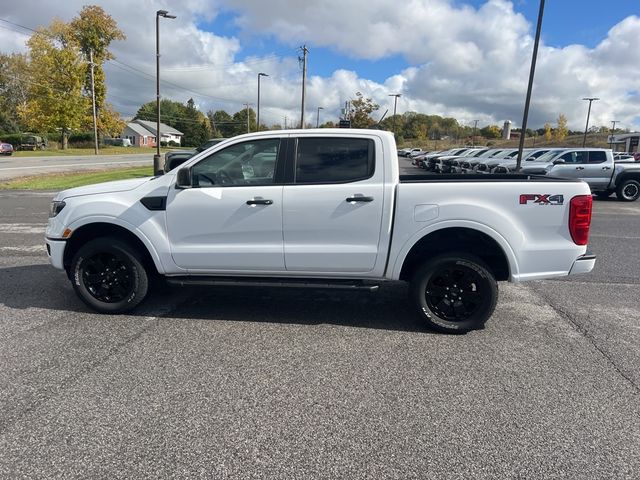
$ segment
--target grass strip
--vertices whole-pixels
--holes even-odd
[[[152,176],[154,169],[150,166],[143,167],[134,167],[94,171],[55,173],[43,175],[24,177],[8,180],[0,181],[0,189],[50,190],[60,190],[87,185],[111,181]]]

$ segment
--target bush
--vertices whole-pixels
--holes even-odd
[[[172,140],[171,140],[168,142],[168,146],[175,147],[179,147],[180,145],[179,143]]]
[[[163,141],[161,141],[160,144],[161,147],[167,147],[167,142]]]
[[[1,133],[0,136],[0,140],[3,140],[2,141],[13,145],[15,150],[20,144],[22,135],[13,133],[11,134],[7,134]]]

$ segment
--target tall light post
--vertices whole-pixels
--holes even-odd
[[[588,110],[586,123],[582,147],[584,148],[586,144],[586,139],[588,130],[589,122],[591,107],[593,101],[598,101],[599,99],[600,98],[592,97],[587,97],[582,99],[582,100],[589,101],[589,105]]]
[[[525,136],[527,128],[528,117],[532,92],[534,78],[541,31],[544,12],[545,0],[540,0],[534,44],[530,68],[529,77],[522,123],[515,172],[519,172],[521,167],[523,153]]]
[[[612,125],[611,134],[611,138],[610,147],[613,151],[613,136],[615,133],[615,129],[616,123],[619,123],[619,121],[613,120],[614,121],[611,121]]]
[[[389,94],[388,96],[396,97],[394,99],[394,104],[393,123],[393,131],[395,137],[396,135],[396,120],[397,102],[398,98],[402,95],[398,93],[394,94]]]
[[[257,120],[256,131],[260,131],[260,78],[264,76],[264,77],[268,77],[270,75],[260,72],[262,73],[258,73],[258,87],[257,108]]]
[[[157,110],[156,147],[156,153],[154,156],[153,163],[154,175],[158,175],[160,172],[160,144],[161,140],[160,127],[160,55],[159,32],[159,21],[160,17],[171,19],[175,19],[176,15],[170,15],[168,11],[164,10],[158,10],[156,13],[156,105]]]
[[[320,106],[318,107],[317,108],[317,115],[316,128],[319,128],[319,120],[320,110],[321,110],[324,108]]]

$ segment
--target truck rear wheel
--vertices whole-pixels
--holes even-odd
[[[410,295],[421,317],[434,329],[446,333],[465,333],[471,330],[483,328],[484,324],[491,316],[497,303],[498,287],[495,278],[485,263],[478,257],[462,253],[452,253],[435,257],[426,262],[414,274],[410,287]]]
[[[621,182],[616,191],[617,198],[623,201],[634,201],[640,198],[640,181],[633,179],[628,179]]]
[[[116,314],[125,312],[134,308],[143,301],[148,291],[149,277],[138,252],[128,244],[116,238],[100,238],[89,241],[80,248],[74,256],[70,267],[71,279],[74,289],[83,302],[93,309],[99,312]]]

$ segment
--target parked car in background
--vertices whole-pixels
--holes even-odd
[[[47,140],[40,136],[31,134],[27,134],[22,136],[21,141],[19,148],[21,150],[29,150],[33,151],[38,150],[44,150],[47,146]]]
[[[634,155],[635,154],[627,153],[614,153],[614,162],[631,162],[640,161],[640,157],[639,155],[637,160]]]
[[[640,198],[640,164],[634,163],[615,163],[611,149],[583,148],[576,148],[557,153],[554,157],[545,162],[541,160],[544,156],[535,161],[529,163],[522,168],[520,174],[539,174],[562,178],[571,178],[580,179],[588,183],[592,192],[600,197],[607,197],[615,192],[618,199],[625,201],[634,201]]]
[[[168,152],[165,155],[164,173],[170,171],[181,165],[196,154],[201,152],[225,140],[225,138],[215,138],[209,140],[197,148],[190,150],[180,150]]]
[[[132,146],[131,140],[127,138],[106,138],[102,141],[106,145],[117,146],[128,147]]]
[[[2,155],[9,156],[13,154],[14,149],[12,144],[7,143],[0,141],[0,155]]]

